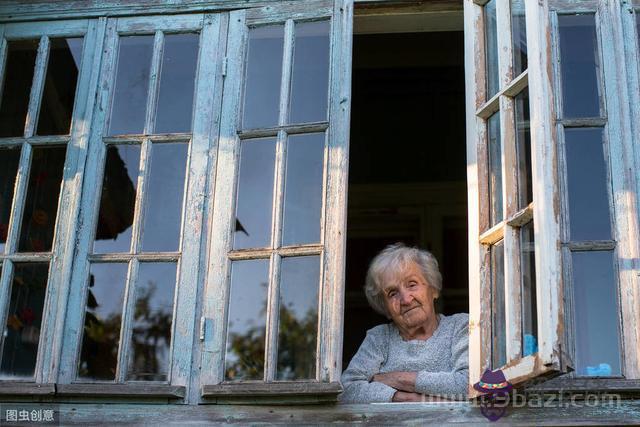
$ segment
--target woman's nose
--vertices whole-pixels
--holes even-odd
[[[404,290],[400,292],[401,302],[401,303],[406,305],[407,304],[411,303],[413,297],[411,293],[411,292]]]

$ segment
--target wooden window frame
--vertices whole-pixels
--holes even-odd
[[[350,105],[351,43],[353,19],[353,0],[311,0],[299,5],[293,2],[270,7],[250,9],[229,13],[228,72],[224,85],[218,165],[216,172],[216,191],[212,219],[212,235],[201,325],[203,343],[200,381],[202,397],[206,399],[228,400],[280,396],[298,400],[310,395],[334,400],[341,390],[340,379],[344,286],[344,264],[346,217],[346,194],[343,190],[347,184],[348,132]],[[275,380],[276,345],[277,341],[278,268],[279,258],[284,255],[318,255],[321,261],[319,299],[318,343],[315,379],[284,382]],[[224,366],[231,260],[269,259],[271,267],[265,357],[265,381],[224,382]],[[283,171],[283,144],[287,135],[324,131],[326,140],[323,179],[323,200],[320,243],[311,245],[280,246],[279,239],[282,227],[278,205],[282,204],[283,190],[281,179]],[[234,198],[228,196],[236,193],[240,140],[264,136],[277,138],[276,165],[280,179],[275,181],[276,189],[271,242],[268,248],[257,250],[232,250],[234,217]],[[244,131],[240,127],[241,96],[246,62],[245,53],[249,27],[276,23],[285,25],[284,54],[279,110],[279,124],[275,127]],[[328,104],[327,121],[298,125],[287,125],[286,114],[290,91],[294,23],[331,18]]]
[[[0,139],[1,146],[22,146],[5,253],[0,257],[4,266],[0,280],[1,291],[0,298],[0,318],[4,324],[8,314],[13,267],[13,262],[25,262],[44,261],[49,263],[48,276],[36,364],[33,378],[23,380],[11,380],[12,383],[34,383],[35,387],[54,382],[55,374],[57,341],[65,313],[57,308],[63,306],[68,287],[68,276],[73,259],[63,255],[72,251],[75,232],[71,218],[77,207],[77,201],[74,195],[79,183],[72,178],[87,142],[85,122],[92,108],[92,100],[89,95],[94,74],[92,67],[101,45],[99,22],[92,20],[76,20],[72,21],[58,21],[40,25],[33,23],[0,25],[0,76],[6,64],[7,41],[17,39],[38,39],[39,44],[30,96],[25,128],[23,137],[7,138]],[[26,195],[31,159],[32,146],[53,146],[66,145],[66,153],[63,176],[58,202],[52,249],[47,253],[16,253],[17,241]],[[83,37],[83,47],[69,134],[57,136],[35,136],[39,110],[43,96],[44,82],[49,53],[49,39],[56,37]],[[2,388],[10,382],[3,381]]]
[[[549,59],[546,55],[548,44],[546,37],[549,27],[547,2],[525,2],[528,49],[528,69],[518,76],[513,75],[510,2],[506,0],[496,1],[498,44],[499,92],[486,100],[485,33],[483,8],[487,1],[465,0],[465,62],[467,93],[467,147],[469,226],[470,328],[470,384],[477,383],[483,372],[491,366],[491,290],[488,246],[501,240],[505,241],[505,303],[507,364],[501,368],[508,380],[516,386],[523,386],[567,370],[571,363],[566,353],[562,335],[563,321],[562,279],[559,244],[559,219],[553,207],[558,195],[557,172],[554,166],[556,158],[555,137],[552,126],[553,106],[552,76],[547,67]],[[534,217],[534,221],[538,338],[539,351],[521,358],[521,325],[522,311],[518,229]],[[529,87],[532,161],[533,203],[519,210],[518,204],[513,97]],[[499,110],[502,146],[503,212],[504,220],[493,226],[489,223],[488,157],[486,119]],[[477,392],[470,387],[470,396],[478,396]]]

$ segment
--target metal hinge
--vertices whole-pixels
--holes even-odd
[[[206,320],[205,316],[201,316],[200,323],[200,330],[199,335],[200,341],[204,341],[205,339],[205,330]]]
[[[223,60],[222,67],[222,75],[223,77],[226,76],[227,72],[228,57],[225,56]]]

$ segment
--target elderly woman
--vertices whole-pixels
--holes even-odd
[[[426,395],[450,398],[462,398],[467,395],[468,381],[468,314],[458,314],[447,316],[435,313],[434,302],[440,294],[442,280],[435,257],[427,251],[396,244],[387,247],[373,259],[368,270],[365,289],[366,296],[373,309],[390,319],[392,323],[380,325],[369,330],[364,341],[342,376],[343,392],[339,399],[343,403],[396,402],[422,401]]]

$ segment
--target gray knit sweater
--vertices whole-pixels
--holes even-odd
[[[396,390],[382,383],[370,381],[375,374],[396,371],[418,372],[415,387],[416,392],[430,395],[455,396],[459,399],[466,396],[468,385],[468,315],[462,313],[449,316],[440,315],[440,322],[434,334],[426,340],[416,340],[404,341],[393,323],[376,326],[368,331],[365,339],[343,374],[341,379],[344,390],[339,399],[341,403],[357,403],[390,402]]]

